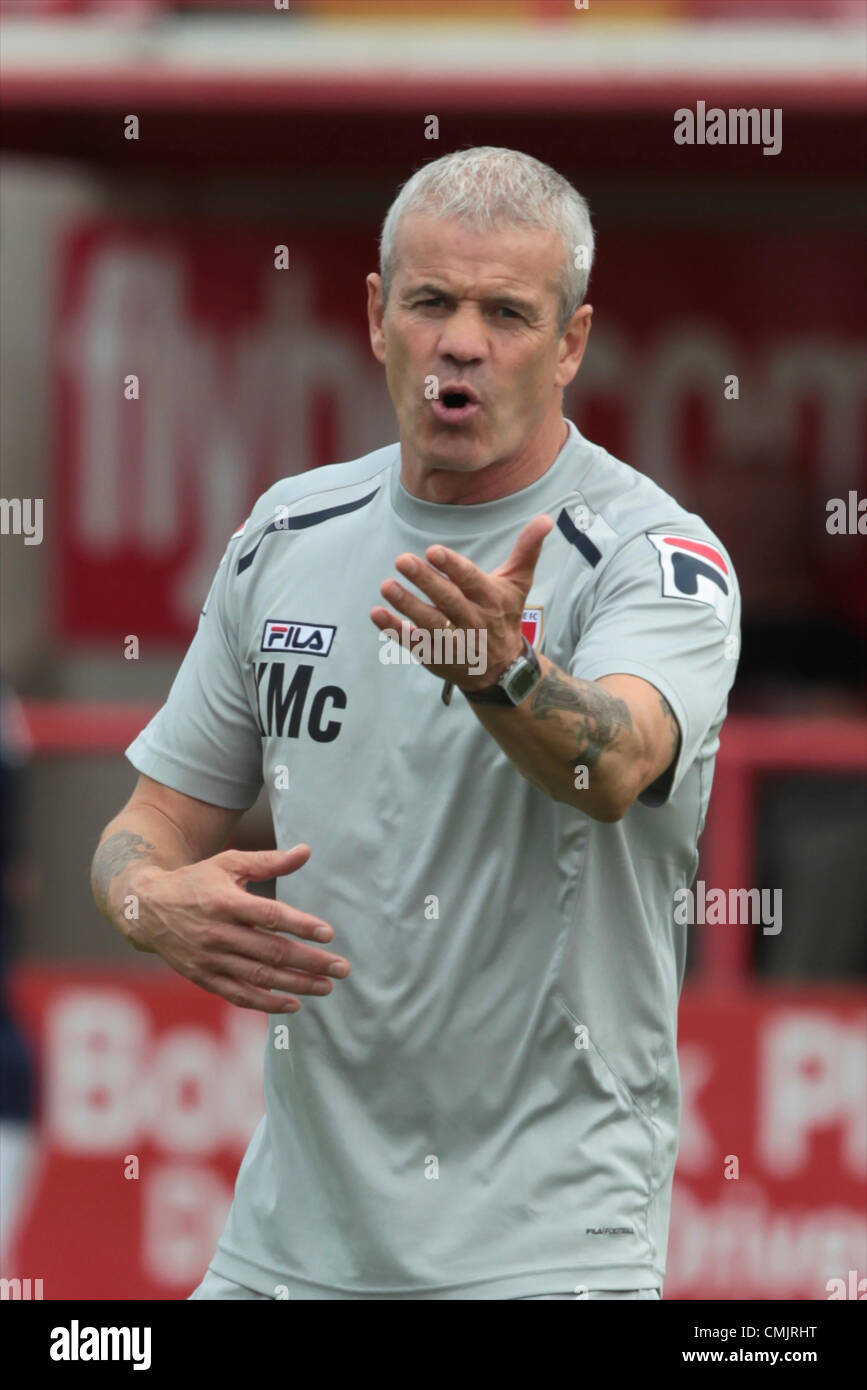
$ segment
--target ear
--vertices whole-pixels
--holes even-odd
[[[374,356],[383,365],[386,359],[385,346],[385,335],[383,325],[384,307],[382,291],[382,281],[380,275],[376,273],[369,273],[366,279],[368,293],[367,304],[369,330],[371,346]]]
[[[572,381],[577,372],[584,354],[590,330],[593,310],[591,305],[584,304],[575,311],[561,338],[559,349],[558,363],[554,381],[557,387],[564,388]]]

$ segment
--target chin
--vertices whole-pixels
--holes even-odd
[[[418,454],[433,466],[465,472],[477,471],[487,466],[491,450],[478,438],[473,436],[470,431],[460,432],[456,429],[451,435],[444,428],[431,433],[426,430],[416,446]]]
[[[423,456],[429,467],[452,471],[469,473],[479,471],[488,466],[489,460],[477,449],[448,447],[448,445],[432,446]]]

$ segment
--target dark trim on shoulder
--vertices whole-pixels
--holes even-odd
[[[557,526],[567,541],[574,545],[589,563],[594,567],[598,564],[602,557],[602,553],[595,544],[587,535],[576,527],[568,514],[567,510],[563,507],[557,519]]]
[[[260,546],[267,535],[277,531],[299,531],[322,523],[334,517],[355,511],[368,504],[380,490],[377,486],[372,492],[357,500],[299,516],[286,518],[285,524],[272,521],[265,529],[254,547],[238,560],[237,574],[241,573],[251,565]]]

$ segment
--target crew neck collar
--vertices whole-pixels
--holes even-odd
[[[534,510],[545,511],[545,501],[569,482],[576,483],[578,447],[582,437],[573,422],[567,419],[568,435],[556,457],[545,473],[528,486],[504,497],[473,504],[440,504],[417,498],[406,490],[400,479],[401,461],[400,445],[396,446],[390,481],[392,507],[397,515],[414,528],[440,540],[455,537],[475,536],[525,517],[529,520]]]

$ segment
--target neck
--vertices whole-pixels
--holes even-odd
[[[462,472],[441,468],[425,468],[401,437],[401,482],[406,491],[421,500],[448,505],[471,505],[497,500],[528,487],[547,472],[568,439],[569,431],[566,421],[559,415],[550,422],[546,421],[539,433],[516,455],[505,461],[498,460],[474,472]]]

